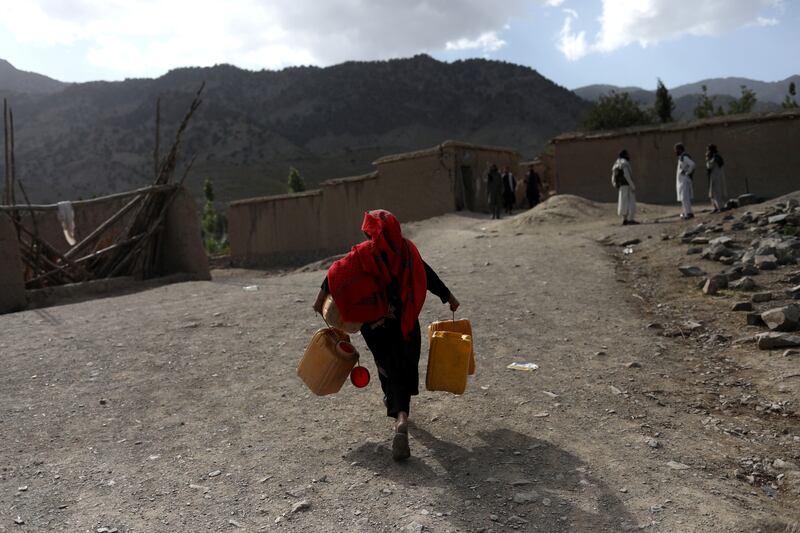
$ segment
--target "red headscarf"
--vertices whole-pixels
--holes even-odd
[[[328,270],[328,282],[331,294],[343,319],[349,322],[371,322],[383,318],[388,312],[388,288],[393,281],[397,282],[401,307],[401,330],[406,338],[413,330],[425,300],[427,288],[426,276],[421,256],[412,241],[403,238],[399,222],[394,215],[385,210],[376,210],[365,213],[361,229],[371,239],[353,247],[345,257],[335,262]]]

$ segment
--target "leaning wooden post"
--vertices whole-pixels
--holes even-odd
[[[4,139],[4,155],[5,157],[3,203],[8,205],[10,204],[9,191],[10,174],[9,161],[9,150],[8,127],[8,110],[7,101],[4,97],[3,102]]]
[[[156,109],[155,137],[155,144],[153,158],[154,156],[154,179],[158,178],[159,171],[160,149],[160,96],[157,100]]]

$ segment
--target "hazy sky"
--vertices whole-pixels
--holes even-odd
[[[505,60],[530,66],[569,89],[593,83],[653,87],[660,76],[669,87],[710,77],[741,76],[774,82],[800,72],[800,0],[477,0],[0,0],[0,56],[22,69],[39,72],[64,81],[116,80],[128,77],[156,77],[175,67],[228,63],[254,70],[279,68],[291,65],[328,65],[348,60],[388,59],[426,53],[443,60],[476,57]]]

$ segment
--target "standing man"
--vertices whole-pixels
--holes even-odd
[[[501,176],[496,165],[492,163],[487,176],[487,184],[488,200],[493,219],[501,219],[501,211],[503,187]]]
[[[618,154],[618,158],[612,166],[612,185],[618,189],[618,215],[623,217],[622,225],[639,224],[635,219],[636,204],[635,193],[635,185],[633,181],[629,153],[624,149]]]
[[[724,161],[717,148],[714,144],[707,145],[706,160],[706,166],[709,182],[709,197],[711,201],[714,213],[725,210],[727,199],[727,191],[724,167]]]
[[[511,215],[513,211],[513,208],[516,202],[516,180],[509,167],[505,166],[502,178],[503,186],[503,202],[507,214]]]
[[[690,219],[695,217],[692,210],[693,188],[693,174],[696,166],[694,162],[686,151],[682,143],[677,143],[674,148],[677,158],[676,183],[677,197],[677,201],[681,203],[682,208],[681,219]]]
[[[539,176],[531,165],[527,174],[526,181],[526,195],[529,205],[529,209],[534,207],[541,201],[541,181]]]

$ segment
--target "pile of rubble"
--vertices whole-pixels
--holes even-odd
[[[699,286],[706,295],[725,294],[736,298],[731,310],[746,312],[746,325],[767,327],[770,331],[755,336],[760,349],[788,348],[800,346],[800,319],[800,304],[791,302],[800,299],[800,270],[790,268],[800,263],[800,201],[793,197],[783,202],[777,203],[759,212],[746,212],[739,216],[730,214],[718,223],[704,223],[683,232],[679,237],[682,243],[689,245],[687,255],[699,255],[702,259],[721,263],[725,267],[717,274],[707,274],[703,269],[689,265],[680,266],[679,270],[685,276],[703,278]],[[749,294],[747,299],[742,298],[743,293]]]

